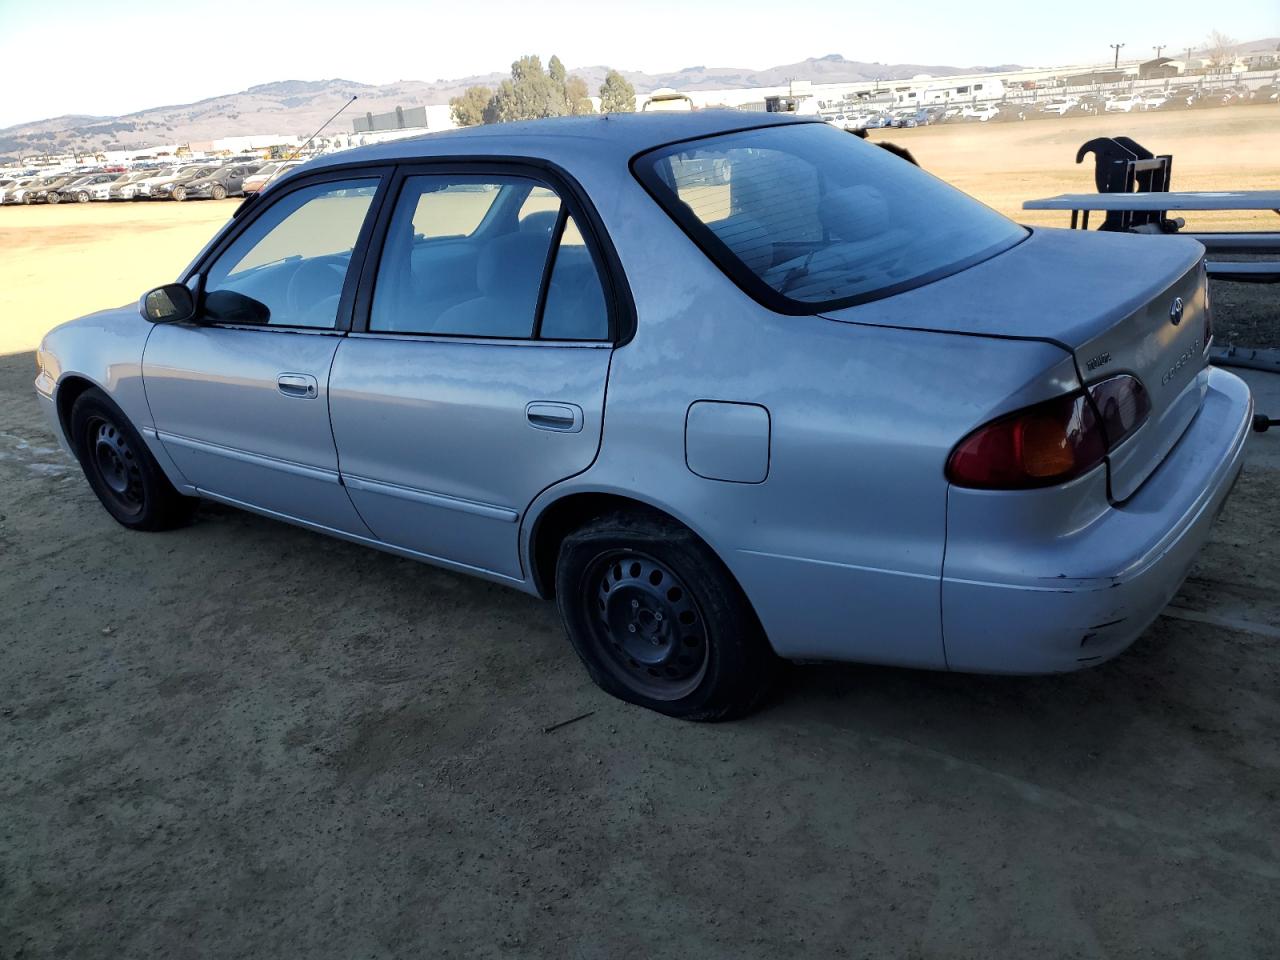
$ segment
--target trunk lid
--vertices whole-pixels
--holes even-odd
[[[1132,495],[1172,448],[1198,411],[1205,390],[1207,289],[1201,244],[1185,238],[1047,229],[1037,229],[1020,245],[958,274],[888,298],[823,314],[832,320],[963,334],[1052,341],[1072,353],[1085,386],[1126,372],[1138,378],[1148,393],[1152,409],[1144,425],[1108,456],[1112,500],[1123,501]]]

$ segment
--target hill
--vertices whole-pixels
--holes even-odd
[[[359,95],[358,111],[378,113],[400,106],[443,104],[473,84],[495,85],[507,75],[498,72],[449,80],[422,81],[406,80],[380,86],[342,79],[288,80],[254,86],[244,90],[186,104],[164,105],[117,117],[69,115],[16,125],[0,130],[0,155],[141,146],[154,143],[202,141],[224,136],[274,133],[309,134],[353,94]],[[747,68],[694,66],[661,75],[621,70],[640,94],[663,87],[690,90],[781,85],[794,79],[828,83],[881,79],[905,79],[921,73],[953,75],[1017,68],[1012,65],[962,68],[942,65],[888,64],[847,60],[837,53],[759,70]],[[570,71],[582,77],[594,94],[610,68],[595,64]]]

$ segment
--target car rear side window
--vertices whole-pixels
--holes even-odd
[[[1024,229],[984,205],[889,152],[823,123],[797,123],[727,134],[668,146],[637,157],[633,169],[650,193],[712,259],[749,294],[777,311],[794,314],[812,313],[876,299],[949,275],[1013,246],[1027,236]]]
[[[609,336],[608,309],[595,260],[559,196],[546,186],[523,176],[454,174],[407,176],[390,221],[375,284],[369,320],[370,332],[513,339],[603,340]],[[480,218],[457,203],[457,197],[484,197],[486,205]]]

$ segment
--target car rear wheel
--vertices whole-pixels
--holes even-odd
[[[214,184],[211,188],[210,194],[212,199],[217,200],[224,200],[227,196],[227,189],[221,184]]]
[[[727,720],[748,713],[763,700],[780,665],[741,589],[711,550],[687,529],[656,515],[621,513],[600,518],[569,535],[561,546],[556,573],[558,607],[571,642],[595,683],[616,697],[674,717],[703,721]]]
[[[79,396],[72,407],[70,426],[72,444],[89,484],[108,513],[123,526],[131,529],[152,531],[170,529],[186,522],[194,509],[195,501],[179,494],[165,476],[138,433],[119,409],[102,391],[92,387]]]

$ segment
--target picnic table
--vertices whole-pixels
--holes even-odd
[[[1241,211],[1270,210],[1280,215],[1280,190],[1252,190],[1248,191],[1208,191],[1186,192],[1164,191],[1066,194],[1025,201],[1022,206],[1027,210],[1056,210],[1071,213],[1071,229],[1088,229],[1090,211],[1163,213],[1168,212]],[[1175,232],[1174,235],[1190,237],[1201,242],[1209,253],[1264,254],[1280,254],[1280,231],[1254,231],[1250,232]],[[1260,283],[1280,283],[1280,260],[1253,262],[1210,260],[1206,265],[1210,276],[1223,281]]]

